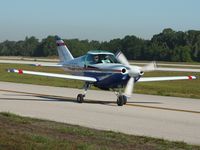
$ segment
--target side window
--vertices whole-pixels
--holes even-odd
[[[90,64],[94,64],[93,55],[92,54],[88,54],[87,56],[86,54],[85,61],[85,66],[88,66]]]
[[[106,63],[118,63],[118,62],[114,56],[113,55],[105,54],[89,54],[85,56],[85,66],[87,66],[91,64]]]
[[[102,57],[101,62],[104,63],[112,63],[110,59],[109,55],[102,55]]]

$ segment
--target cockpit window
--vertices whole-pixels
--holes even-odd
[[[86,62],[87,64],[91,64],[106,63],[119,63],[117,59],[116,59],[114,55],[110,54],[88,54],[86,58]]]

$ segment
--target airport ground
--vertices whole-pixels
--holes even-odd
[[[25,116],[29,116],[31,117],[45,119],[88,127],[97,129],[113,131],[136,135],[148,136],[153,137],[162,138],[174,141],[183,141],[192,144],[200,144],[200,132],[199,128],[200,124],[200,101],[195,99],[171,97],[157,96],[138,94],[133,94],[126,105],[122,107],[116,106],[116,95],[112,92],[90,90],[87,95],[86,100],[83,104],[76,103],[76,95],[83,91],[76,89],[35,85],[14,83],[4,82],[0,82],[0,112],[9,112]]]
[[[33,70],[50,72],[63,73],[63,70],[46,67],[34,67],[25,65],[1,64],[0,67],[1,77],[1,81],[10,81],[0,83],[1,103],[0,111],[16,113],[20,115],[52,120],[65,123],[76,124],[92,128],[121,132],[130,134],[147,136],[168,139],[168,140],[183,141],[192,144],[196,144],[200,145],[199,129],[200,123],[200,111],[198,106],[200,105],[200,84],[199,80],[189,81],[182,81],[162,82],[138,84],[135,88],[135,92],[159,95],[167,95],[167,97],[163,96],[155,96],[139,94],[134,94],[127,105],[124,107],[117,107],[115,102],[117,97],[111,92],[99,91],[90,90],[88,93],[86,102],[82,105],[80,105],[74,102],[77,94],[81,92],[80,90],[76,89],[60,88],[63,87],[70,87],[81,88],[81,82],[41,77],[31,76],[26,75],[20,76],[17,74],[10,74],[6,72],[6,68],[17,68],[29,70]],[[192,73],[181,72],[177,73],[173,72],[154,72],[146,74],[146,76],[159,76],[182,75],[188,75]],[[10,83],[10,82],[16,82],[34,84],[38,84],[54,86],[62,86],[60,87],[54,87],[34,85]],[[186,98],[169,97],[169,96],[190,97]],[[197,99],[191,99],[191,97],[195,98]],[[198,72],[196,75],[200,75]]]

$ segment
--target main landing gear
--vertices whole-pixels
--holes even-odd
[[[77,97],[77,102],[79,103],[83,103],[85,95],[83,94],[78,94]]]
[[[122,106],[126,104],[127,102],[127,98],[124,94],[123,96],[121,89],[118,90],[120,91],[116,91],[114,90],[117,97],[117,104],[118,106]]]
[[[115,93],[117,97],[117,104],[118,106],[122,106],[126,104],[127,102],[127,97],[124,95],[120,93],[122,93],[120,89],[119,91],[115,91]],[[84,98],[87,92],[87,91],[91,85],[90,83],[86,82],[83,88],[84,90],[84,94],[78,94],[77,97],[77,102],[79,103],[83,103],[84,102]]]
[[[87,91],[90,86],[90,84],[86,82],[84,86],[84,94],[78,94],[77,97],[77,102],[79,103],[83,103],[85,95],[86,95]]]

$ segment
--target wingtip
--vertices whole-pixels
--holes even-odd
[[[192,80],[200,78],[197,76],[193,76],[191,75],[187,77],[189,78],[187,79]]]

